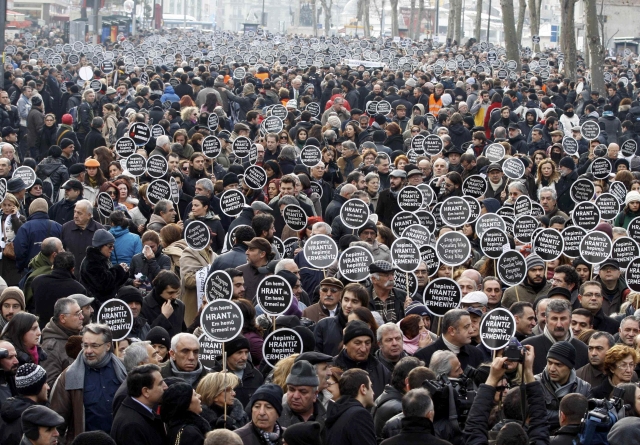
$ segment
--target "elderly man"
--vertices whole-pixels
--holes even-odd
[[[76,265],[80,266],[86,255],[86,248],[92,245],[92,241],[95,231],[105,228],[93,219],[93,207],[90,201],[83,199],[75,202],[73,214],[73,220],[65,223],[62,227],[61,241],[65,250],[70,252],[74,255]]]
[[[582,367],[588,363],[588,351],[586,345],[577,339],[572,337],[570,332],[571,312],[570,302],[564,299],[550,299],[546,308],[546,326],[543,334],[538,335],[525,339],[522,343],[528,345],[532,345],[538,354],[534,364],[534,372],[541,373],[546,364],[545,358],[547,353],[554,344],[561,341],[566,341],[573,344],[576,368]]]
[[[382,364],[392,373],[397,363],[403,358],[409,355],[403,350],[403,334],[399,327],[396,323],[385,323],[379,327],[376,333],[377,337],[378,350],[374,354],[378,361]]]
[[[169,137],[165,135],[162,135],[157,138],[156,143],[156,148],[151,152],[150,156],[158,155],[163,157],[166,159],[169,153],[171,153],[171,141]]]
[[[48,203],[42,198],[37,198],[29,205],[29,219],[19,229],[14,240],[16,259],[16,265],[19,273],[26,269],[32,259],[38,255],[47,238],[52,237],[61,237],[62,227],[59,223],[50,220],[48,214]]]
[[[167,225],[175,222],[177,213],[174,207],[174,203],[169,200],[160,200],[154,207],[153,211],[146,229],[155,231],[159,233],[162,228]],[[182,220],[177,224],[182,226]]]
[[[272,384],[266,384],[261,386],[253,393],[247,407],[250,411],[251,417],[251,421],[244,426],[234,431],[241,438],[244,445],[249,445],[263,443],[265,432],[270,438],[278,435],[278,443],[282,434],[283,428],[280,427],[278,420],[283,410],[282,402],[283,396],[283,391],[278,385]]]
[[[226,366],[229,371],[234,373],[238,377],[241,383],[236,389],[236,398],[241,402],[243,406],[246,406],[255,391],[262,383],[264,379],[261,373],[254,366],[249,358],[250,352],[250,345],[248,340],[244,336],[240,335],[234,339],[225,343],[225,351],[227,355],[227,359]],[[214,367],[214,371],[218,372],[223,369],[222,363],[218,362]]]
[[[107,325],[97,324],[90,324],[84,327],[82,335],[82,343],[83,349],[74,362],[62,372],[51,394],[51,408],[61,415],[64,419],[64,424],[59,428],[69,444],[81,432],[101,430],[106,432],[111,430],[113,417],[111,407],[114,396],[120,385],[126,378],[126,371],[124,365],[112,352],[112,334],[110,329]]]
[[[320,298],[318,303],[316,303],[304,309],[303,316],[312,320],[316,323],[323,318],[330,316],[332,317],[336,315],[336,312],[341,300],[344,287],[343,283],[339,280],[333,277],[327,277],[320,282],[319,291]]]
[[[340,119],[342,123],[349,120],[351,116],[349,110],[345,107],[344,98],[339,96],[334,99],[333,103],[330,108],[325,111],[322,115],[321,120],[323,126],[326,125],[329,116],[336,114]],[[350,104],[352,107],[354,106]]]
[[[246,253],[247,263],[236,268],[243,273],[245,288],[245,294],[246,298],[255,303],[255,298],[258,285],[268,273],[261,271],[269,262],[272,258],[272,248],[270,243],[264,238],[256,237],[250,241],[245,243],[248,247]]]
[[[604,297],[603,302],[603,310],[606,315],[619,312],[621,304],[625,301],[627,296],[631,292],[621,275],[620,266],[618,261],[610,258],[600,264],[599,274],[594,280],[601,283]]]
[[[568,215],[560,210],[557,205],[557,194],[554,188],[548,187],[542,187],[538,192],[538,199],[545,212],[545,216],[546,216],[550,219],[555,216],[561,216],[566,219],[569,219]]]
[[[620,327],[618,332],[619,336],[619,342],[628,346],[635,347],[634,340],[640,332],[640,321],[639,317],[635,316],[627,316],[621,320]]]
[[[525,281],[517,286],[510,287],[504,293],[502,299],[502,306],[508,308],[517,301],[527,301],[532,303],[541,297],[546,296],[552,286],[547,280],[545,276],[545,266],[541,257],[533,253],[526,258],[527,274]]]
[[[405,291],[394,287],[394,270],[391,263],[384,261],[376,261],[368,267],[370,269],[372,286],[368,288],[371,296],[369,303],[369,309],[372,311],[378,311],[385,322],[399,322],[405,315],[404,306],[410,302]]]
[[[328,386],[328,380],[332,375],[330,365],[333,360],[332,356],[313,351],[315,352],[304,352],[296,357],[295,362],[306,361],[312,365],[319,381],[317,393],[317,399],[323,406],[326,409],[332,397],[331,393],[327,390]]]
[[[42,275],[47,275],[52,273],[52,267],[54,260],[59,253],[64,252],[61,241],[57,238],[51,237],[43,240],[40,246],[41,250],[29,263],[28,270],[32,271],[26,276],[24,289],[26,289],[25,296],[25,301],[28,305],[32,304],[31,299],[35,290],[32,285],[33,281],[38,277]]]
[[[60,298],[55,303],[53,310],[53,316],[42,331],[42,348],[47,354],[48,358],[41,363],[47,373],[47,381],[52,388],[58,376],[74,361],[68,356],[65,346],[71,335],[79,335],[82,329],[84,317],[81,309],[78,303],[74,300],[70,298]]]
[[[89,297],[85,295],[81,294],[76,294],[74,295],[70,295],[69,298],[74,299],[78,303],[81,308],[84,318],[83,322],[83,326],[92,323],[92,318],[95,311],[94,310],[92,305],[96,298]]]
[[[286,428],[297,423],[308,422],[317,422],[323,425],[326,417],[326,410],[322,403],[318,402],[318,394],[319,380],[313,366],[307,361],[301,360],[294,363],[286,380],[287,389],[286,398],[286,402],[283,406],[282,412],[279,418],[279,422],[281,426]]]
[[[199,359],[199,351],[200,347],[196,335],[185,333],[179,333],[171,338],[171,347],[169,351],[170,359],[161,366],[161,373],[163,378],[172,377],[178,377],[183,379],[195,389],[200,381],[208,372]]]
[[[450,378],[458,378],[463,374],[463,370],[457,357],[453,352],[446,350],[442,350],[440,351],[436,351],[432,356],[428,367],[438,376],[444,375]]]

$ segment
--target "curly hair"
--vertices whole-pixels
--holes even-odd
[[[633,348],[625,345],[620,344],[616,344],[607,351],[605,357],[604,363],[604,367],[605,373],[611,376],[615,371],[618,362],[619,362],[630,356],[631,356],[636,365],[640,359],[638,356],[638,352]]]

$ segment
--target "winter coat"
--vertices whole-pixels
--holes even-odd
[[[227,406],[227,418],[231,420],[232,424],[235,429],[242,427],[250,422],[250,418],[244,410],[242,403],[238,399],[234,399],[233,405],[230,410]],[[215,404],[208,406],[203,404],[202,406],[203,410],[201,416],[206,420],[207,420],[212,430],[221,428],[221,426],[217,424],[218,420],[222,421],[224,417],[224,409]]]
[[[61,327],[51,319],[42,330],[42,347],[49,357],[41,364],[47,373],[47,382],[52,389],[57,378],[74,360],[69,357],[66,352],[65,346],[70,336],[78,334],[65,329]]]
[[[41,328],[50,320],[53,315],[55,302],[60,298],[64,298],[74,294],[86,294],[86,290],[84,286],[78,282],[75,276],[69,270],[55,269],[48,274],[39,276],[34,279],[31,285],[33,292],[32,300],[35,308],[35,312],[39,315],[40,319],[39,321]]]
[[[375,396],[376,397],[380,396],[383,392],[385,387],[391,381],[391,374],[373,355],[369,355],[366,361],[362,362],[356,362],[349,357],[345,349],[343,351],[334,357],[333,361],[335,366],[345,370],[356,368],[367,371],[371,380]]]
[[[170,419],[166,424],[167,436],[165,444],[170,445],[202,445],[206,434],[210,431],[210,425],[204,418],[189,411],[185,412],[175,413],[169,417]],[[163,415],[163,419],[168,418]],[[178,434],[180,437],[178,441]]]
[[[456,356],[460,362],[462,369],[465,369],[468,365],[476,368],[483,363],[483,353],[478,349],[471,345],[464,345]],[[448,349],[441,336],[436,341],[425,347],[417,351],[417,352],[413,355],[426,363],[430,363],[431,358],[436,351],[447,350]]]
[[[243,445],[265,445],[266,443],[262,436],[260,431],[251,421],[244,426],[234,431],[234,433],[238,435],[242,441]],[[283,441],[283,434],[285,428],[281,427],[280,430],[281,432],[277,440],[271,443],[270,445],[282,445]]]
[[[117,445],[126,445],[130,444],[143,445],[161,445],[166,438],[164,425],[159,416],[128,396],[122,403],[114,417],[111,430],[110,435],[115,441]]]
[[[183,302],[177,299],[172,301],[174,311],[168,319],[163,315],[161,310],[162,306],[165,302],[161,297],[156,297],[154,289],[144,297],[140,315],[146,319],[151,328],[158,326],[162,327],[168,332],[171,337],[179,333],[188,331],[184,320],[184,315],[185,307]]]
[[[248,361],[239,385],[234,389],[236,393],[236,398],[243,406],[247,406],[253,393],[263,384],[264,378],[258,369],[256,369],[252,363]],[[222,364],[217,361],[213,367],[213,371],[218,372],[222,372]]]
[[[51,126],[44,125],[39,135],[38,144],[37,146],[38,150],[38,159],[45,158],[48,154],[49,148],[53,145],[57,145],[56,135],[59,127],[55,124]]]
[[[111,261],[113,265],[124,263],[129,266],[134,255],[141,253],[142,247],[140,236],[129,232],[129,228],[116,226],[110,228],[109,231],[115,238],[115,242],[114,249],[111,254]]]
[[[401,134],[395,134],[390,136],[384,141],[384,145],[388,147],[392,152],[397,150],[404,151],[404,139]]]
[[[617,117],[612,115],[613,116],[603,116],[598,119],[598,123],[604,124],[604,130],[607,134],[607,141],[609,144],[614,143],[618,143],[618,139],[622,132],[621,122]]]
[[[522,345],[530,345],[534,347],[536,354],[533,365],[533,372],[536,374],[540,374],[545,368],[546,364],[546,357],[548,352],[552,345],[551,340],[543,333],[532,337],[529,337],[522,341]],[[574,369],[578,369],[584,366],[588,363],[588,349],[586,344],[575,338],[571,337],[569,340],[576,350],[576,359]]]
[[[86,255],[86,249],[92,245],[92,238],[96,230],[103,229],[102,225],[92,219],[88,224],[84,230],[78,227],[73,220],[66,223],[62,226],[62,233],[61,240],[65,251],[73,253],[76,260],[76,270],[78,270]]]
[[[93,156],[94,149],[100,147],[107,146],[107,143],[100,130],[93,128],[88,132],[83,142],[83,153],[87,156]]]
[[[555,185],[557,196],[557,207],[563,212],[569,214],[573,210],[575,203],[571,197],[570,192],[571,185],[578,179],[578,174],[577,170],[573,170],[572,172],[565,176],[561,176],[557,183]]]
[[[221,252],[224,246],[225,231],[223,227],[219,216],[218,216],[211,210],[203,217],[194,217],[190,216],[188,220],[184,221],[184,228],[186,232],[188,226],[195,220],[204,222],[212,233],[213,240],[212,241],[211,248],[217,253]]]
[[[342,348],[343,338],[343,330],[347,322],[346,316],[342,313],[341,309],[338,309],[335,316],[321,319],[315,326],[314,332],[315,344],[315,350],[331,356],[335,356],[339,354]]]
[[[108,144],[108,146],[112,146],[117,139],[117,134],[118,120],[115,114],[111,113],[104,116],[104,125],[102,131],[102,135],[105,140]]]
[[[68,138],[73,142],[75,153],[76,153],[82,148],[79,142],[76,134],[73,130],[70,125],[61,124],[57,130],[56,136],[56,140],[55,144],[59,146],[63,139]]]
[[[357,400],[348,396],[343,396],[335,403],[329,405],[325,426],[327,428],[326,443],[333,445],[377,445],[373,419],[368,410]]]
[[[640,216],[640,212],[632,212],[629,210],[625,210],[627,211],[622,211],[615,217],[614,222],[614,227],[621,227],[627,229],[630,222],[636,217]]]
[[[391,385],[386,385],[383,392],[375,401],[375,405],[372,411],[376,433],[376,436],[381,437],[383,427],[388,420],[402,411],[402,400],[403,394]]]
[[[559,420],[559,407],[561,399],[557,396],[553,385],[546,373],[542,372],[534,376],[542,384],[543,394],[547,412],[547,421],[550,433],[554,431],[560,427]],[[591,385],[576,376],[574,371],[572,370],[570,378],[570,386],[569,393],[577,393],[589,398],[602,398],[595,395],[590,394],[592,390]],[[604,383],[608,383],[607,379]],[[608,395],[603,398],[608,398]]]
[[[511,147],[511,151],[513,154],[518,153],[526,155],[529,153],[529,148],[526,142],[525,135],[519,134],[513,138],[509,138],[508,142],[510,143]]]
[[[77,133],[87,135],[91,130],[91,125],[94,115],[92,105],[85,101],[81,101],[83,102],[78,106],[77,111]],[[88,152],[85,146],[83,145],[84,152],[87,153]]]
[[[27,143],[29,148],[37,148],[39,140],[40,134],[44,126],[44,114],[37,108],[33,107],[29,112],[27,119]]]
[[[378,220],[386,226],[391,228],[391,223],[395,215],[401,211],[396,198],[392,195],[390,189],[385,189],[380,192],[375,212],[378,216]]]
[[[193,89],[191,85],[187,83],[185,83],[181,81],[174,89],[175,94],[181,98],[188,95],[188,96],[192,96],[193,94]]]
[[[434,445],[452,445],[448,441],[440,439],[435,435],[434,426],[431,420],[425,417],[403,417],[401,421],[401,432],[397,435],[381,442],[381,445],[421,445],[425,444]]]
[[[514,303],[518,301],[526,301],[533,304],[539,297],[545,297],[552,286],[550,282],[546,282],[542,289],[536,292],[526,279],[519,285],[510,287],[504,291],[501,303],[502,307],[509,308]]]
[[[151,260],[147,259],[142,252],[133,256],[129,271],[130,278],[134,280],[136,274],[141,273],[146,276],[148,281],[151,282],[161,270],[170,270],[171,266],[171,261],[169,257],[163,253],[161,246],[158,246],[155,255]]]
[[[188,247],[186,243],[183,239],[181,239],[164,248],[163,253],[169,257],[171,261],[171,267],[170,271],[176,274],[176,275],[180,275],[180,259],[183,251]]]
[[[29,216],[26,223],[22,225],[18,231],[14,240],[14,246],[16,257],[16,265],[19,272],[23,271],[27,266],[30,260],[40,253],[41,249],[41,244],[44,239],[50,237],[54,237],[61,238],[62,226],[56,222],[49,220],[47,213],[43,212],[36,212]]]
[[[186,248],[183,253],[180,259],[181,295],[181,299],[185,307],[185,311],[184,320],[187,325],[191,324],[197,315],[199,308],[197,304],[196,276],[196,272],[204,267],[208,267],[216,257],[215,253],[209,248],[197,251],[190,248]]]
[[[458,148],[462,147],[463,144],[467,142],[471,142],[472,138],[471,132],[465,127],[460,123],[458,124],[454,124],[449,127],[449,135],[451,138],[452,145]]]
[[[55,158],[48,156],[39,163],[36,169],[36,172],[39,178],[44,181],[48,178],[51,181],[52,187],[47,184],[43,184],[43,191],[50,199],[54,203],[57,199],[61,185],[69,179],[69,175],[67,167],[65,166],[63,157]]]
[[[293,412],[286,402],[282,405],[282,412],[278,420],[280,425],[286,428],[304,421],[297,415]],[[305,422],[318,422],[323,427],[324,427],[326,416],[326,410],[323,404],[317,399],[313,404],[313,415]]]
[[[49,208],[48,214],[50,219],[62,225],[66,224],[68,222],[73,221],[73,216],[75,208],[75,204],[80,200],[84,198],[81,194],[76,200],[72,201],[65,199],[59,201],[55,204]]]
[[[167,100],[173,103],[174,102],[179,102],[181,97],[177,95],[174,90],[173,86],[169,85],[165,86],[164,94],[161,96],[160,101],[164,104]]]
[[[211,272],[219,270],[223,270],[229,268],[235,268],[239,266],[243,265],[247,263],[246,253],[247,247],[246,245],[236,245],[229,251],[217,257],[213,263],[211,268]]]
[[[2,404],[0,412],[0,416],[2,420],[0,424],[0,442],[4,445],[19,445],[23,436],[23,432],[21,420],[22,413],[29,407],[36,405],[36,402],[24,396],[16,396],[7,399]]]
[[[117,291],[126,282],[128,275],[119,264],[113,265],[110,260],[103,255],[97,247],[88,247],[86,256],[80,267],[80,281],[85,287],[87,291],[87,296],[94,297],[101,303],[109,299],[114,298]]]

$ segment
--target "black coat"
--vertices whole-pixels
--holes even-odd
[[[145,318],[151,327],[160,326],[167,330],[171,337],[179,333],[188,331],[184,320],[184,314],[185,310],[184,303],[178,299],[171,301],[174,311],[168,319],[162,314],[161,308],[165,301],[155,295],[155,290],[153,290],[144,297],[141,311],[141,315]]]
[[[347,201],[347,199],[338,194],[336,190],[335,196],[329,203],[327,207],[324,211],[324,220],[327,224],[331,225],[334,219],[339,216],[342,205]]]
[[[182,97],[187,95],[191,96],[193,95],[193,91],[192,86],[187,83],[182,83],[181,81],[181,83],[177,85],[174,89],[175,94],[182,98]]]
[[[525,339],[522,343],[524,345],[530,345],[534,347],[536,353],[533,366],[533,370],[534,374],[540,374],[544,369],[546,365],[546,357],[548,352],[552,345],[551,341],[543,334],[542,334]],[[588,363],[588,349],[586,344],[574,338],[569,340],[576,350],[576,361],[574,369],[578,369],[584,366]]]
[[[347,396],[343,396],[335,403],[329,404],[325,427],[327,428],[326,443],[333,445],[377,445],[373,420],[372,416],[366,408],[359,402],[355,399]]]
[[[557,195],[557,205],[560,210],[568,214],[574,209],[575,203],[570,195],[570,190],[571,186],[578,178],[578,174],[577,170],[573,170],[570,174],[566,176],[562,176],[558,181],[555,186]]]
[[[166,437],[163,422],[158,416],[148,410],[130,397],[127,397],[122,403],[114,417],[110,435],[115,441],[117,445],[126,445],[130,444],[143,445],[155,445],[162,444]]]
[[[343,338],[343,330],[347,322],[346,316],[338,309],[335,316],[321,319],[315,326],[314,334],[315,340],[315,350],[331,356],[337,356],[341,351]]]
[[[179,415],[171,418],[166,424],[167,434],[165,441],[165,445],[203,445],[205,436],[210,430],[210,425],[205,419],[189,411],[185,413],[179,413]],[[181,439],[177,440],[179,434]]]
[[[378,220],[386,226],[391,228],[391,223],[394,216],[401,211],[396,198],[391,195],[390,189],[385,189],[380,192],[377,205],[375,212],[378,216]]]
[[[551,436],[549,445],[573,445],[576,438],[581,431],[581,425],[566,425],[557,430],[555,436]]]
[[[32,283],[32,287],[33,293],[32,302],[35,306],[35,311],[39,316],[39,322],[42,329],[53,316],[55,302],[59,299],[67,297],[71,295],[78,294],[86,295],[86,290],[84,286],[78,282],[76,278],[70,271],[58,269],[53,269],[50,274],[37,276]]]
[[[247,362],[247,366],[244,370],[242,378],[239,385],[235,389],[236,395],[236,399],[240,401],[243,406],[247,406],[251,397],[257,388],[261,386],[264,380],[263,375],[255,368],[251,362]],[[222,363],[217,362],[214,367],[214,371],[218,372],[222,371]]]
[[[36,403],[26,397],[21,396],[17,396],[8,399],[3,402],[0,414],[1,418],[0,427],[0,442],[4,445],[19,445],[23,434],[23,431],[21,421],[21,415],[29,407],[36,405]]]
[[[402,411],[402,400],[403,394],[391,385],[386,385],[386,386],[382,394],[376,399],[372,414],[374,418],[374,424],[377,436],[381,438],[383,427],[388,420]]]
[[[401,420],[402,426],[402,430],[398,435],[385,440],[380,445],[421,445],[425,444],[434,445],[450,445],[450,442],[437,438],[434,433],[434,429],[432,421],[425,417],[406,417]]]
[[[619,331],[620,321],[617,320],[604,314],[604,310],[600,309],[593,319],[593,329],[600,331],[604,331],[614,335]]]
[[[386,384],[390,383],[391,375],[387,368],[378,361],[373,355],[369,355],[367,361],[361,362],[354,362],[347,354],[345,349],[341,353],[334,357],[334,366],[338,367],[346,371],[346,370],[356,368],[366,370],[371,380],[375,396],[376,397],[380,396],[383,392]]]
[[[87,254],[80,267],[80,281],[87,290],[87,295],[95,298],[101,303],[115,297],[117,290],[124,285],[128,278],[128,275],[120,265],[112,266],[110,259],[105,257],[96,247],[87,247]]]
[[[83,151],[86,157],[93,156],[93,150],[98,147],[107,146],[107,144],[100,130],[93,128],[86,136],[83,143]]]
[[[79,200],[84,199],[82,195],[80,195],[77,200],[72,201],[65,199],[60,200],[50,207],[48,213],[51,220],[55,221],[61,225],[73,220],[75,205]]]
[[[483,361],[483,352],[471,345],[466,345],[461,348],[460,352],[457,356],[460,362],[462,369],[465,369],[468,365],[477,368]],[[448,350],[441,336],[437,340],[428,346],[417,351],[417,352],[413,355],[426,363],[427,367],[430,362],[432,355],[437,351],[444,350]],[[545,355],[545,361],[546,359],[546,353]]]

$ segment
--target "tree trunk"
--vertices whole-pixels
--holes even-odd
[[[500,0],[502,15],[503,27],[505,39],[506,53],[507,59],[516,61],[518,65],[515,71],[519,73],[520,60],[516,32],[513,1],[511,0]]]
[[[391,10],[391,30],[392,36],[399,36],[398,13],[398,0],[390,0]]]
[[[522,37],[525,17],[526,11],[526,0],[519,0],[518,20],[516,30],[517,40],[518,44],[522,44]]]
[[[312,12],[312,24],[313,30],[311,34],[311,35],[316,36],[317,36],[317,11],[316,0],[312,0],[311,4]],[[260,21],[262,24],[262,17]]]
[[[414,40],[418,41],[420,37],[421,33],[422,17],[423,19],[424,13],[424,0],[419,0],[418,16],[417,21],[414,32],[413,40]]]
[[[330,36],[331,18],[331,7],[332,9],[333,0],[327,2],[326,0],[320,0],[322,7],[324,15],[324,32],[326,37]]]
[[[457,41],[458,45],[461,45],[463,36],[462,29],[462,14],[463,0],[456,0],[455,3],[454,31],[454,39]]]
[[[576,58],[577,52],[575,34],[575,6],[576,0],[561,0],[561,40],[562,50],[565,54],[564,65],[565,78],[575,79],[577,76],[577,71]]]
[[[448,21],[446,38],[449,43],[453,40],[454,36],[455,24],[455,8],[456,8],[455,4],[457,0],[449,0],[448,17]]]
[[[410,3],[410,13],[408,27],[408,32],[407,34],[409,38],[413,39],[414,35],[415,21],[415,8],[416,0],[411,0]]]
[[[363,0],[363,18],[364,36],[367,38],[371,37],[370,36],[370,20],[369,16],[370,10],[370,4],[369,0]]]
[[[384,12],[385,4],[385,0],[381,0],[380,17],[380,36],[383,36],[384,34],[385,19]]]
[[[474,30],[474,37],[476,41],[476,43],[480,42],[481,36],[482,13],[482,9],[483,5],[482,0],[476,0],[476,14]]]
[[[530,28],[532,36],[539,36],[540,32],[540,14],[541,0],[528,0],[528,6],[530,18]],[[540,49],[539,44],[534,44],[533,47],[534,51],[538,52]]]
[[[600,37],[600,32],[598,26],[596,3],[597,0],[585,0],[586,34],[586,38],[588,42],[590,55],[591,87],[591,91],[597,91],[603,94],[605,85],[603,76],[604,54],[604,49]],[[566,62],[568,55],[565,55]]]

